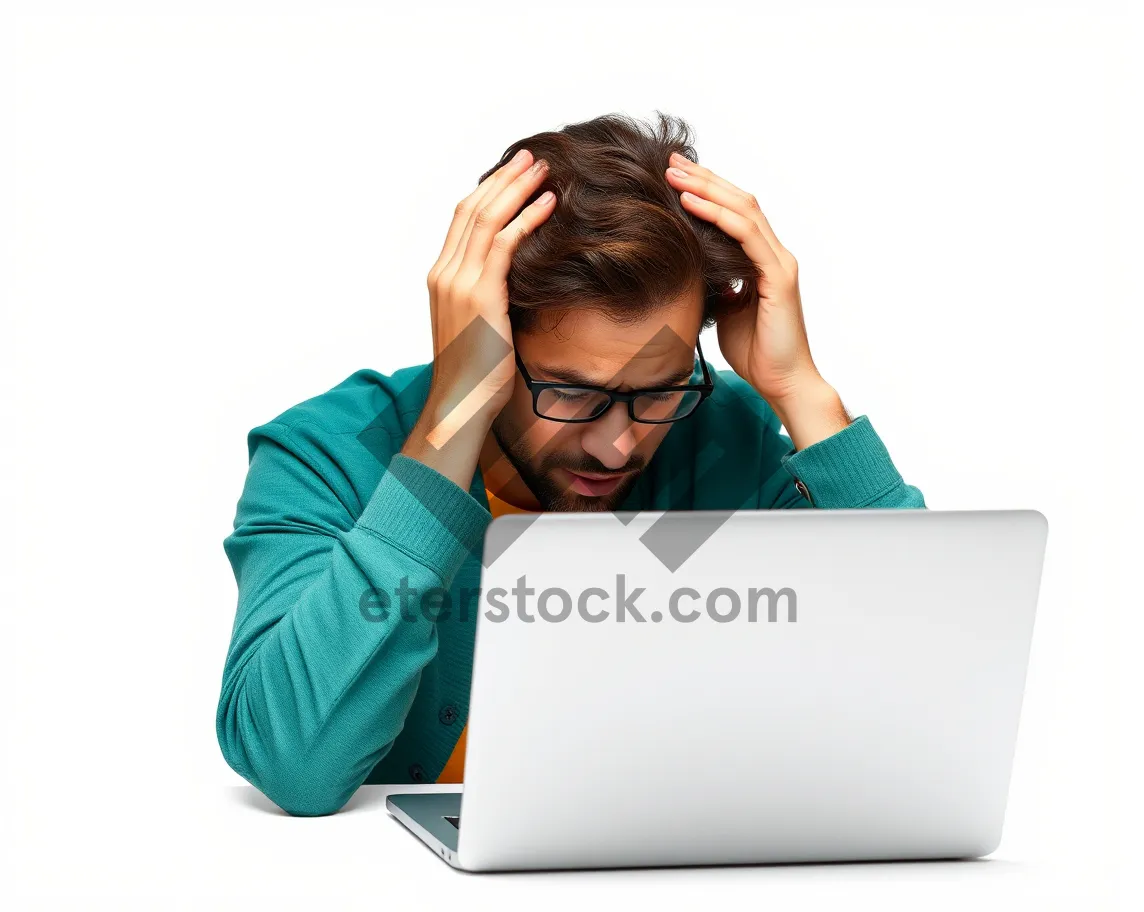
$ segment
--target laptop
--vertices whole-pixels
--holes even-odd
[[[476,635],[463,789],[389,795],[388,811],[451,866],[471,871],[963,858],[987,856],[1000,842],[1048,529],[1046,517],[1035,511],[823,510],[509,514],[488,526],[480,590],[474,601]]]

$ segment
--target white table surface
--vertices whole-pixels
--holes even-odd
[[[701,867],[597,871],[470,874],[450,868],[385,811],[385,797],[393,789],[435,791],[440,786],[363,786],[340,813],[320,818],[288,817],[251,786],[237,785],[198,791],[188,803],[153,795],[147,808],[134,808],[134,817],[155,821],[151,833],[132,820],[133,836],[121,847],[122,830],[107,842],[59,848],[79,852],[54,882],[41,885],[53,894],[116,895],[118,906],[199,908],[208,897],[215,908],[355,908],[417,910],[427,908],[584,909],[587,902],[626,903],[649,909],[760,905],[828,909],[987,909],[1048,908],[1068,898],[1111,896],[1112,882],[1100,872],[1011,858],[1003,846],[993,858],[975,861]],[[1109,908],[1108,902],[1097,902],[1092,908]]]

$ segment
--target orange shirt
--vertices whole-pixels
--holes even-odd
[[[462,730],[454,748],[437,780],[440,783],[462,783],[464,766],[467,731],[467,724]],[[521,508],[502,500],[486,489],[491,514],[495,518],[503,515],[536,512]]]

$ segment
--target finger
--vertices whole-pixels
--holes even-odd
[[[521,209],[525,202],[538,188],[547,177],[547,163],[542,159],[537,161],[526,171],[484,204],[474,218],[472,231],[466,240],[464,254],[458,270],[459,274],[471,270],[480,272],[493,244],[495,235],[507,225]]]
[[[530,154],[527,165],[518,160],[512,167],[506,167],[474,203],[470,211],[465,225],[450,259],[442,273],[448,278],[455,276],[458,272],[478,215],[484,207],[509,185],[536,163]]]
[[[695,175],[706,178],[722,185],[729,189],[738,190],[732,183],[704,166],[694,162],[677,152],[673,152],[670,158],[669,164]]]
[[[547,191],[523,209],[520,214],[494,236],[475,289],[478,295],[500,293],[506,284],[512,258],[522,240],[548,219],[554,210],[555,197],[552,191]]]
[[[496,301],[496,306],[507,311],[507,284],[512,258],[523,238],[530,234],[551,215],[555,208],[555,197],[552,191],[547,191],[524,208],[512,222],[496,234],[480,275],[472,290],[473,300],[484,307]],[[511,345],[513,341],[511,336],[505,340]]]
[[[686,191],[730,210],[749,219],[756,224],[773,252],[777,254],[781,247],[753,197],[738,190],[707,178],[689,174],[681,176],[677,167],[667,169],[667,176],[670,182],[677,190]]]
[[[703,188],[720,189],[726,194],[739,198],[746,204],[748,211],[742,214],[748,214],[759,223],[761,229],[776,251],[784,249],[777,236],[758,203],[753,196],[709,169],[687,159],[677,153],[672,154],[671,165],[687,173],[687,178],[678,177],[669,170],[668,175],[670,182],[681,190],[689,190],[703,196],[708,196]],[[716,199],[714,201],[724,205],[722,200]]]
[[[452,222],[440,255],[428,275],[430,306],[430,319],[433,331],[434,352],[437,350],[437,320],[438,304],[437,287],[442,278],[448,280],[455,271],[459,258],[457,254],[458,249],[463,250],[463,245],[475,213],[486,198],[505,182],[513,179],[533,163],[531,150],[521,149],[512,159],[489,175],[456,208]]]
[[[528,149],[522,149],[507,163],[486,177],[455,209],[454,216],[441,251],[433,269],[442,269],[452,258],[462,238],[474,212],[478,210],[482,199],[497,185],[507,178],[512,179],[532,164],[532,154]]]
[[[739,241],[750,258],[765,270],[781,267],[781,262],[758,223],[734,210],[685,191],[681,196],[681,202],[688,211],[714,224],[730,236]]]

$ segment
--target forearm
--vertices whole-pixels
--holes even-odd
[[[795,384],[787,395],[769,403],[787,430],[796,450],[803,450],[849,426],[852,420],[835,389],[820,376],[816,375],[802,382]]]
[[[401,449],[402,454],[427,466],[452,481],[463,490],[467,491],[476,470],[480,452],[492,422],[493,415],[487,404],[487,398],[476,391],[463,398],[454,396],[452,401],[433,395],[424,408]]]
[[[904,482],[883,443],[866,416],[853,419],[845,408],[836,390],[815,371],[810,371],[789,384],[783,396],[769,398],[766,403],[790,435],[776,433],[774,447],[764,466],[780,465],[787,482],[776,497],[760,504],[763,508],[925,508],[924,497],[919,489]],[[772,492],[775,485],[767,484],[764,489]],[[775,469],[765,468],[768,475]]]
[[[424,668],[437,655],[436,623],[412,594],[449,586],[459,567],[478,545],[490,514],[468,494],[431,469],[399,454],[391,459],[372,496],[352,526],[328,525],[328,518],[341,508],[321,481],[305,473],[297,456],[267,441],[257,447],[233,534],[224,543],[239,583],[239,609],[224,674],[216,721],[219,744],[229,764],[286,811],[306,815],[330,813],[340,808],[389,749],[402,728]]]
[[[925,508],[922,492],[916,487],[905,482],[867,416],[862,415],[850,421],[845,427],[799,450],[785,435],[779,435],[779,441],[788,444],[788,449],[778,460],[789,481],[777,502],[768,506],[783,508]]]
[[[442,583],[435,573],[356,528],[345,536],[345,545],[330,552],[327,569],[303,586],[268,630],[255,638],[239,637],[227,663],[217,720],[219,744],[229,764],[283,809],[299,815],[329,814],[340,808],[387,752],[402,727],[423,668],[437,654],[436,624],[414,612],[405,618],[395,609],[383,620],[374,591],[392,594],[402,583],[419,592]]]

